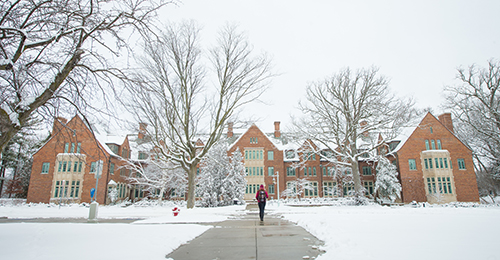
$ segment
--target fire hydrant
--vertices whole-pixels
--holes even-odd
[[[180,210],[178,207],[175,207],[171,210],[173,211],[173,215],[176,216],[179,214]]]

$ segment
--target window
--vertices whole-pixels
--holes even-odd
[[[256,152],[254,149],[252,152],[252,159],[256,159]]]
[[[323,176],[327,176],[327,167],[323,166],[320,166],[320,168],[322,172]]]
[[[465,160],[463,159],[457,159],[458,164],[458,168],[462,170],[466,169],[465,164]]]
[[[430,158],[428,159],[429,163],[429,168],[432,169],[433,167],[433,165],[432,158]]]
[[[426,169],[430,168],[428,166],[428,159],[426,158],[424,159],[425,169]]]
[[[90,173],[96,173],[97,167],[96,162],[91,162],[90,171]]]
[[[436,149],[435,142],[434,140],[431,140],[431,146],[432,150],[435,150]]]
[[[78,198],[79,196],[79,189],[80,181],[73,181],[72,180],[71,185],[70,197],[74,198]]]
[[[434,158],[435,160],[435,167],[438,168],[439,168],[438,159],[439,158]]]
[[[120,171],[120,176],[126,176],[126,169],[125,168],[121,168]]]
[[[78,143],[77,145],[77,149],[76,153],[79,154],[81,151],[81,143]]]
[[[286,157],[287,159],[291,159],[295,158],[295,154],[294,150],[287,150],[286,153]]]
[[[274,176],[274,167],[268,167],[268,176]]]
[[[295,168],[289,167],[287,167],[287,176],[293,176],[297,175],[295,173]]]
[[[268,151],[268,160],[274,160],[274,151]]]
[[[444,168],[443,159],[444,158],[439,158],[440,166],[440,168]]]
[[[451,181],[451,178],[450,177],[446,177],[446,180],[445,185],[449,186],[448,187],[448,193],[450,194],[454,193],[452,191]]]
[[[55,185],[54,196],[52,197],[57,198],[59,195],[59,189],[60,181],[56,181],[56,187]]]
[[[71,149],[70,153],[74,153],[75,151],[75,143],[71,143]]]
[[[148,157],[146,153],[142,152],[139,152],[138,159],[140,160],[144,160],[148,158],[146,157]],[[247,159],[246,156],[245,159]],[[245,153],[247,152],[246,150]]]
[[[69,149],[69,143],[65,143],[64,152],[64,153],[68,153]]]
[[[114,170],[115,166],[114,163],[110,163],[109,170],[110,170],[110,174],[114,175]]]
[[[313,176],[316,176],[317,175],[316,171],[316,167],[311,168],[313,169]]]
[[[345,183],[343,187],[343,191],[345,196],[350,195],[354,192],[354,184],[352,183]]]
[[[426,150],[430,150],[429,142],[430,141],[426,140],[425,141]]]
[[[79,174],[82,170],[82,162],[79,162],[78,170]]]
[[[335,195],[336,195],[336,182],[323,182],[323,196],[326,197],[331,197]]]
[[[67,163],[65,160],[63,163],[63,167],[62,172],[66,172],[67,167]]]
[[[409,159],[408,161],[409,165],[409,169],[412,170],[417,170],[416,163],[415,159]]]
[[[440,151],[442,148],[441,141],[439,140],[437,140],[437,146]]]
[[[136,184],[135,186],[134,184],[134,192],[135,198],[142,198],[144,196],[142,187],[141,186]],[[171,194],[172,196],[176,196],[175,190],[172,190]]]
[[[427,178],[428,193],[431,194],[435,194],[436,192],[436,187],[435,178],[433,177],[431,178]]]
[[[78,169],[78,163],[76,160],[74,163],[73,172],[75,172],[76,173]]]
[[[54,192],[54,198],[60,197],[65,198],[68,196],[69,181],[56,181],[56,184]]]
[[[367,166],[364,166],[362,167],[363,175],[372,175],[371,167]]]
[[[258,142],[258,138],[256,137],[251,137],[250,140],[251,145],[253,142],[253,144],[257,144]]]
[[[268,190],[270,194],[274,194],[275,193],[274,184],[270,184],[269,186],[268,184]]]
[[[62,168],[62,162],[60,161],[59,163],[58,172],[61,172]]]
[[[373,186],[373,182],[371,181],[364,181],[364,187],[366,191],[367,196],[368,195],[372,195],[374,190]]]
[[[310,182],[310,183],[309,187],[304,190],[305,194],[305,196],[317,196],[318,194],[318,183],[316,182]]]
[[[121,157],[124,158],[129,158],[128,155],[128,150],[124,148],[122,148],[122,153]]]
[[[430,128],[430,132],[432,135],[433,131],[433,128],[431,126]]]
[[[445,168],[448,168],[448,159],[446,158],[442,159],[444,160],[444,164]]]
[[[41,173],[44,174],[45,174],[49,173],[50,165],[51,164],[47,162],[42,164],[42,169]]]

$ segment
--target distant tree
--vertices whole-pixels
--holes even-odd
[[[359,157],[363,156],[367,159],[374,157],[377,149],[387,141],[397,136],[402,127],[411,123],[414,119],[417,112],[413,107],[414,101],[397,98],[389,92],[388,81],[384,76],[379,76],[377,68],[363,69],[353,72],[347,67],[325,80],[312,83],[307,87],[306,102],[300,104],[300,108],[305,115],[303,119],[294,123],[297,132],[301,133],[301,138],[308,138],[320,144],[328,150],[333,152],[333,156],[328,157],[323,155],[312,146],[310,147],[324,159],[333,163],[350,167],[354,185],[354,195],[358,198],[364,195],[358,164]],[[383,137],[379,140],[379,135]]]
[[[227,153],[228,149],[227,140],[222,140],[214,145],[201,162],[200,174],[197,180],[197,188],[196,193],[201,199],[201,205],[205,207],[211,207],[231,205],[234,199],[242,200],[244,195],[246,183],[245,176],[245,170],[243,162],[243,158],[241,152],[237,149],[230,158]]]
[[[151,126],[148,130],[154,144],[159,148],[163,159],[177,162],[188,174],[188,189],[187,208],[193,208],[195,200],[195,180],[198,165],[202,159],[223,134],[226,124],[242,106],[259,98],[266,88],[272,75],[270,71],[270,61],[265,55],[255,56],[246,38],[233,27],[227,26],[222,29],[219,35],[216,46],[207,52],[201,48],[199,41],[199,29],[193,22],[169,26],[156,36],[147,35],[144,40],[145,56],[140,59],[143,68],[137,73],[135,82],[127,85],[128,95],[124,101],[139,122],[144,122]],[[214,72],[209,79],[205,77],[208,72]]]
[[[472,149],[475,162],[476,171],[491,174],[495,179],[500,179],[500,73],[500,62],[495,60],[490,60],[486,69],[475,65],[470,65],[467,69],[463,68],[458,68],[457,79],[460,82],[454,85],[445,87],[446,99],[446,108],[450,109],[455,119],[454,128],[457,135],[462,141]]]
[[[38,123],[35,119],[39,116],[50,117],[56,115],[58,110],[69,106],[82,110],[86,107],[91,107],[93,98],[99,97],[99,105],[93,103],[96,110],[98,106],[112,95],[114,81],[125,77],[121,70],[115,66],[111,58],[119,56],[120,50],[128,46],[127,40],[131,32],[138,31],[145,33],[153,26],[152,22],[157,10],[167,3],[162,0],[121,0],[111,1],[89,0],[9,0],[0,2],[0,154],[4,149],[8,142],[22,129]]]
[[[398,173],[395,165],[392,164],[388,158],[381,156],[379,158],[376,170],[377,170],[374,193],[380,202],[388,201],[393,202],[398,198],[401,198],[401,192],[402,188],[397,177]]]

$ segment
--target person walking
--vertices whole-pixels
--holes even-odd
[[[263,221],[264,217],[264,211],[266,203],[267,197],[268,199],[268,194],[266,190],[264,189],[264,185],[260,185],[260,189],[257,191],[256,196],[257,202],[258,200],[259,212],[260,220]]]

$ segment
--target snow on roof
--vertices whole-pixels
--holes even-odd
[[[414,127],[406,127],[402,128],[401,133],[395,138],[390,141],[400,141],[399,143],[394,150],[390,151],[393,152],[397,152],[406,142],[414,131],[416,130],[417,126],[412,126]]]
[[[154,147],[153,143],[142,139],[139,139],[137,134],[130,134],[128,135],[129,139],[129,143],[131,151],[131,153],[130,158],[134,159],[138,159],[139,157],[139,153],[142,152],[149,153]]]

